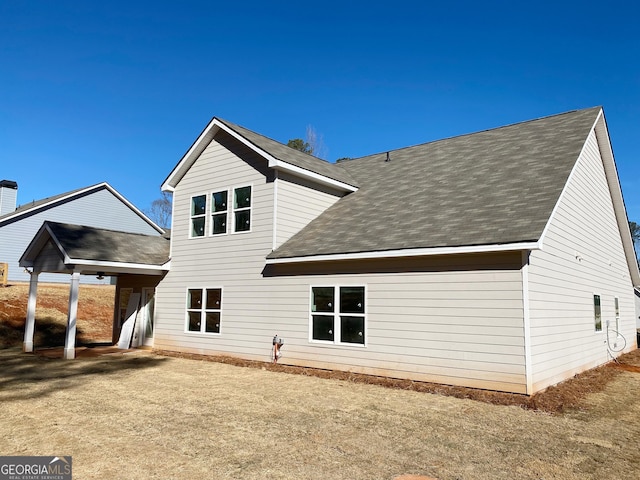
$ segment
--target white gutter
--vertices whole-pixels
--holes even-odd
[[[396,250],[365,252],[338,254],[316,255],[297,257],[266,259],[266,264],[281,264],[311,262],[352,260],[390,258],[422,256],[444,255],[470,253],[483,253],[530,250],[538,250],[542,248],[539,242],[522,242],[520,243],[487,245],[452,247],[440,247]]]

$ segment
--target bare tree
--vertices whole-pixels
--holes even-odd
[[[145,214],[155,223],[162,228],[170,228],[171,224],[172,204],[172,196],[167,192],[161,192],[161,197],[152,202],[150,209],[144,211]]]
[[[317,133],[315,129],[312,125],[308,125],[306,129],[306,136],[304,140],[299,138],[292,139],[287,142],[287,146],[311,155],[313,155],[319,158],[326,159],[327,149],[324,143],[322,135]]]
[[[324,143],[323,136],[322,134],[318,134],[314,127],[312,125],[308,125],[306,129],[306,142],[311,148],[312,153],[317,157],[325,159],[327,153],[327,149]]]

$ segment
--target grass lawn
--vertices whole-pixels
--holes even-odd
[[[81,479],[364,479],[390,479],[408,472],[443,479],[638,479],[640,467],[640,372],[620,371],[601,392],[587,395],[580,408],[553,415],[514,406],[503,406],[421,392],[385,388],[381,386],[270,371],[192,359],[165,357],[143,352],[65,361],[21,353],[17,348],[0,349],[0,455],[73,455],[74,478]]]
[[[21,353],[28,285],[20,284],[0,289],[0,455],[72,455],[75,479],[389,479],[408,473],[443,479],[640,479],[640,350],[621,357],[621,364],[610,364],[584,373],[531,398],[471,389],[266,364],[226,358],[213,362],[194,356],[178,357],[139,352],[66,361]],[[78,343],[110,341],[114,287],[81,285],[78,318]],[[36,346],[63,345],[68,301],[68,285],[39,285],[36,315]]]

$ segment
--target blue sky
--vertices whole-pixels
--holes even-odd
[[[213,115],[224,118],[282,142],[304,135],[310,124],[323,139],[328,160],[379,152],[595,105],[604,107],[629,218],[640,223],[640,38],[636,2],[513,2],[429,1],[217,2],[135,2],[4,1],[0,3],[0,178],[18,181],[18,204],[106,181],[143,210],[160,194],[159,186]]]

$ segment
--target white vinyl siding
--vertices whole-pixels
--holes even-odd
[[[526,389],[524,351],[521,258],[519,253],[441,257],[424,259],[379,260],[333,265],[265,266],[265,258],[273,248],[274,224],[283,231],[277,236],[281,241],[302,227],[339,198],[326,192],[317,195],[308,187],[278,178],[277,196],[264,160],[248,149],[222,136],[211,142],[177,186],[174,195],[175,209],[172,264],[170,271],[158,289],[154,348],[205,354],[219,354],[264,361],[270,361],[273,336],[277,334],[284,339],[281,363],[349,371],[523,393]],[[310,289],[313,285],[366,286],[366,345],[309,342]],[[252,231],[245,235],[227,235],[193,239],[178,233],[189,228],[188,208],[182,208],[194,194],[245,184],[253,184]],[[205,338],[184,333],[184,286],[218,284],[224,289],[224,335]],[[279,199],[275,224],[273,197]],[[340,265],[345,265],[344,273],[335,273]],[[291,223],[287,233],[284,219]]]
[[[300,228],[314,217],[313,209],[323,210],[335,201],[325,192],[318,197],[326,199],[302,214],[314,193],[308,187],[278,179],[278,193],[264,159],[224,134],[219,134],[208,146],[175,188],[171,270],[157,288],[154,348],[212,355],[230,355],[248,359],[270,361],[274,334],[284,340],[281,363],[364,373],[523,393],[526,389],[523,330],[522,261],[520,253],[431,257],[308,265],[266,266],[265,259],[273,247],[274,228],[283,216]],[[366,286],[366,345],[310,342],[310,296],[311,286]],[[240,235],[222,235],[188,239],[190,196],[250,184],[253,190],[251,232]],[[205,336],[185,332],[185,292],[188,287],[217,285],[224,291],[223,335]],[[276,195],[280,204],[274,221],[274,199]],[[297,198],[295,192],[307,192]]]
[[[9,262],[9,281],[29,281],[29,277],[18,264],[20,258],[44,221],[51,221],[96,227],[135,233],[140,233],[152,235],[160,234],[133,210],[104,187],[85,195],[73,199],[44,209],[34,214],[19,218],[14,221],[10,220],[0,221],[0,262]],[[44,273],[39,276],[39,282],[69,282],[69,275],[51,274]],[[82,282],[97,282],[95,277],[82,276]]]
[[[277,179],[277,187],[276,192],[277,204],[276,235],[274,249],[281,245],[341,198],[341,193],[325,187],[312,186],[307,182],[280,172]]]
[[[529,273],[529,293],[533,390],[537,391],[582,371],[606,362],[611,358],[607,348],[605,328],[609,319],[613,325],[615,314],[614,298],[619,298],[620,328],[627,341],[627,351],[635,346],[635,322],[633,316],[633,293],[630,277],[596,138],[592,131],[545,234],[543,250],[531,252]],[[594,328],[594,294],[600,295],[602,315],[602,332]]]

